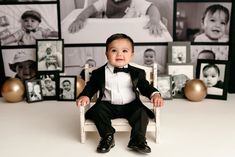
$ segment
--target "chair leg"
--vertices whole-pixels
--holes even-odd
[[[80,137],[81,143],[85,143],[86,138],[85,127],[84,129],[85,125],[85,110],[84,106],[80,106],[79,108],[80,112]]]
[[[84,128],[81,129],[81,133],[80,136],[81,134],[80,140],[81,138],[81,143],[83,143],[84,144],[86,140],[86,131],[85,133]]]
[[[156,107],[154,113],[155,111],[155,118],[156,122],[155,127],[155,141],[158,145],[159,143],[160,138],[159,140],[160,137],[160,108],[158,107]]]

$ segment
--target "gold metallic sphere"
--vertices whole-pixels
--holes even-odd
[[[2,87],[1,92],[2,95],[5,100],[5,101],[10,102],[18,102],[23,100],[24,99],[25,89],[23,82],[20,79],[16,78],[11,78],[7,79],[4,83]]]
[[[204,99],[206,97],[207,93],[207,87],[203,81],[198,79],[191,79],[193,80],[188,80],[185,85],[184,89],[184,93],[187,99],[191,101],[200,101]]]
[[[78,96],[83,90],[85,86],[85,82],[82,78],[78,77],[77,78],[76,87],[77,91],[76,92],[76,96]]]

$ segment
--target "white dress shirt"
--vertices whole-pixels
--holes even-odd
[[[105,68],[105,88],[104,95],[102,99],[104,101],[110,101],[112,105],[113,104],[116,104],[121,105],[129,103],[136,99],[136,96],[132,88],[133,87],[130,74],[128,73],[123,72],[113,73],[114,67],[108,63],[106,67]]]

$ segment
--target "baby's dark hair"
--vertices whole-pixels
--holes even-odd
[[[119,33],[118,33],[111,35],[106,41],[106,52],[108,52],[108,48],[111,42],[115,40],[122,39],[126,39],[131,43],[133,52],[134,52],[134,40],[133,42],[132,38],[125,34]]]
[[[38,12],[34,10],[28,10],[26,11],[22,14],[21,19],[25,19],[29,17],[34,19],[38,21],[40,24],[41,20],[41,14]]]
[[[144,51],[145,52],[151,51],[155,52],[155,50],[151,48],[149,48]]]
[[[201,59],[201,58],[199,58],[199,55],[204,54],[210,54],[212,58],[202,58],[204,59],[210,59],[214,60],[216,57],[215,53],[211,50],[203,49],[205,50],[203,50],[198,54],[198,59]]]
[[[68,82],[70,84],[72,83],[68,80],[65,80],[61,83],[64,84],[66,82]]]
[[[211,68],[214,68],[218,74],[219,77],[220,75],[220,71],[219,67],[215,64],[209,64],[205,66],[204,66],[202,70],[203,70],[203,73],[206,69],[207,70]]]
[[[221,13],[221,11],[225,13],[225,20],[226,24],[228,24],[229,18],[229,10],[225,7],[219,4],[214,4],[216,5],[212,5],[208,7],[207,7],[204,13],[202,18],[202,22],[203,22],[208,12],[209,13],[212,15],[217,11],[220,11]]]

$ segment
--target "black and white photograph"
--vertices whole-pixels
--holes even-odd
[[[232,3],[224,1],[218,2],[205,2],[177,2],[176,7],[177,8],[175,28],[175,39],[179,41],[203,42],[220,42],[222,43],[229,42],[229,35],[231,15],[231,11]],[[196,9],[198,11],[192,11]]]
[[[65,101],[75,101],[76,99],[76,78],[78,77],[74,76],[60,76],[59,79],[59,95],[58,100]]]
[[[36,50],[31,48],[17,48],[13,49],[2,49],[1,55],[3,60],[3,67],[0,68],[4,68],[5,76],[8,77],[18,78],[22,80],[23,81],[28,80],[32,80],[36,79],[37,70],[36,61]]]
[[[84,73],[85,64],[89,64],[89,67],[99,67],[105,64],[107,61],[105,54],[105,46],[90,46],[88,47],[65,47],[64,51],[64,64],[65,62],[64,70],[64,74],[67,75],[74,75],[79,76],[85,80],[85,71]]]
[[[198,60],[197,70],[196,73],[196,77],[202,80],[204,80],[203,81],[207,87],[207,98],[221,99],[226,100],[227,98],[227,88],[228,80],[227,76],[228,72],[227,61],[217,60]]]
[[[227,45],[191,45],[191,64],[192,62],[195,66],[196,69],[197,61],[199,59],[216,60],[224,60],[228,61],[229,59],[229,46]]]
[[[195,74],[194,73],[194,65],[192,64],[176,64],[168,63],[167,70],[168,72],[169,73],[167,74],[172,76],[172,97],[175,98],[182,98],[184,97],[184,93],[183,89],[187,80],[193,79]]]
[[[109,36],[114,33],[119,32],[125,33],[131,36],[134,41],[138,43],[155,42],[168,42],[173,40],[172,38],[173,4],[173,0],[154,0],[150,1],[142,0],[133,0],[132,2],[120,1],[117,3],[114,1],[108,1],[99,0],[95,1],[81,0],[75,0],[75,6],[73,1],[62,0],[60,1],[61,11],[61,29],[62,37],[65,41],[65,44],[71,44],[104,43]],[[98,30],[106,30],[104,31],[96,31]]]
[[[167,100],[168,99],[172,99],[172,79],[171,75],[161,75],[157,77],[157,88],[161,94],[162,98]]]
[[[42,90],[42,94],[45,100],[57,100],[57,92],[59,77],[59,73],[54,72],[54,73],[39,74],[41,75],[37,76],[40,78]]]
[[[169,42],[168,45],[168,63],[182,64],[189,63],[190,63],[190,42]]]
[[[99,67],[105,64],[107,61],[105,53],[105,46],[92,46],[86,47],[88,46],[82,47],[83,46],[79,47],[65,47],[64,53],[65,67],[64,71],[65,75],[80,75],[82,79],[83,77],[84,79],[84,70],[85,64],[89,64],[90,67]],[[140,65],[148,66],[152,66],[154,64],[152,63],[157,63],[158,70],[158,74],[166,74],[167,54],[167,45],[161,45],[150,44],[146,45],[135,45],[134,50],[135,48],[135,54],[133,58],[132,62],[136,63]]]
[[[64,49],[63,40],[61,39],[48,39],[46,40],[37,40],[37,62],[37,67],[38,71],[47,71],[63,72],[64,70]]]
[[[36,45],[36,40],[39,39],[52,39],[50,38],[57,39],[59,36],[59,27],[57,5],[55,4],[27,4],[23,5],[17,4],[10,4],[6,5],[0,5],[0,26],[1,24],[0,31],[0,38],[2,46],[9,46],[32,45]]]
[[[32,102],[38,102],[43,100],[42,91],[40,81],[41,80],[37,79],[32,81],[27,80],[29,81],[25,81],[26,91],[26,98],[27,102],[31,103]]]

